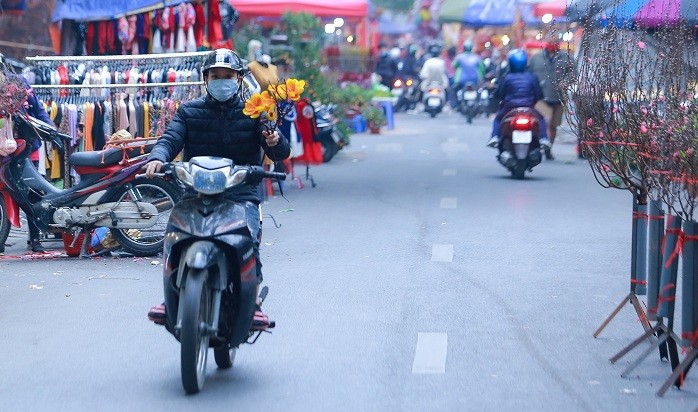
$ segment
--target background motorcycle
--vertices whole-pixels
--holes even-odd
[[[187,393],[198,393],[203,386],[209,346],[214,348],[214,358],[219,368],[231,368],[238,345],[247,342],[253,335],[250,329],[255,309],[257,278],[257,262],[254,254],[252,233],[248,227],[248,219],[259,219],[262,213],[252,213],[249,208],[258,211],[258,206],[251,203],[229,200],[224,197],[226,191],[240,185],[258,184],[265,178],[285,179],[285,174],[265,171],[258,166],[234,166],[230,159],[211,157],[194,157],[189,162],[166,164],[165,173],[170,173],[193,193],[176,204],[171,214],[164,246],[164,289],[167,312],[167,329],[180,341],[182,385]],[[259,297],[264,300],[268,289],[264,287]]]
[[[89,234],[94,227],[109,227],[115,238],[126,251],[138,256],[150,256],[159,253],[162,249],[167,218],[174,204],[181,196],[181,190],[172,182],[162,179],[151,180],[134,178],[136,174],[145,163],[147,154],[154,144],[119,148],[110,148],[103,151],[73,153],[69,158],[69,163],[80,176],[80,181],[76,186],[62,190],[50,184],[36,169],[29,158],[31,146],[36,139],[51,141],[54,147],[63,153],[63,146],[71,137],[59,133],[45,123],[26,115],[14,115],[13,119],[17,125],[18,135],[18,149],[0,162],[0,191],[5,201],[7,216],[11,223],[19,228],[19,211],[20,207],[32,217],[42,233],[60,232],[76,241],[81,234],[85,234],[83,253],[87,252]]]
[[[315,108],[315,120],[318,132],[318,139],[322,145],[323,155],[323,162],[328,162],[344,147],[348,144],[348,139],[340,129],[338,125],[339,119],[334,115],[334,111],[338,108],[336,104],[322,104]]]
[[[445,89],[441,84],[437,83],[429,83],[424,94],[424,98],[425,112],[429,113],[432,118],[436,117],[436,115],[442,111],[445,101]]]
[[[458,90],[457,95],[458,106],[461,112],[466,117],[467,123],[472,124],[473,117],[476,117],[480,109],[479,94],[474,82],[467,82],[464,87]]]
[[[499,146],[500,153],[497,158],[501,164],[509,170],[514,178],[523,180],[526,170],[531,171],[533,167],[537,165],[541,162],[542,158],[539,141],[539,129],[540,125],[537,114],[534,109],[526,107],[522,107],[513,109],[502,118]]]
[[[416,104],[419,100],[419,79],[411,77],[401,77],[394,80],[392,90],[392,95],[398,98],[394,109],[395,112],[412,109],[416,108]]]
[[[0,196],[0,253],[3,253],[5,249],[5,244],[9,235],[10,231],[10,226],[11,226],[10,222],[7,217],[6,205],[2,196]]]

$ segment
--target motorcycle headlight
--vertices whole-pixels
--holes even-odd
[[[229,173],[230,168],[219,169],[215,170],[207,170],[196,166],[192,166],[192,170],[193,182],[192,186],[194,190],[201,193],[210,195],[224,192],[226,189],[227,178]]]

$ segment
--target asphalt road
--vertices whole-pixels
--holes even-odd
[[[633,356],[612,366],[607,359],[643,332],[630,307],[626,307],[597,340],[591,333],[628,292],[630,257],[630,193],[600,188],[585,162],[576,160],[571,137],[563,134],[555,147],[556,161],[545,161],[522,181],[513,181],[494,158],[495,150],[484,147],[490,125],[482,118],[469,127],[460,116],[449,113],[432,120],[425,116],[401,114],[395,130],[378,135],[354,135],[351,145],[328,164],[310,168],[318,187],[286,185],[286,200],[277,196],[263,206],[282,226],[277,229],[266,219],[262,252],[266,285],[271,289],[265,308],[278,325],[273,335],[264,335],[256,345],[240,349],[233,370],[217,371],[211,358],[203,393],[187,397],[181,389],[178,342],[145,318],[148,307],[161,302],[161,265],[152,259],[36,260],[0,258],[0,411],[50,410],[55,411],[100,410],[156,411],[199,410],[330,411],[444,411],[489,410],[597,411],[640,410],[688,411],[698,407],[698,374],[689,375],[683,391],[671,389],[663,399],[653,395],[670,372],[668,364],[651,355],[628,380],[619,376]],[[7,255],[24,253],[24,238],[16,234]]]

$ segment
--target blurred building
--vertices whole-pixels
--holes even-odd
[[[51,22],[51,16],[56,0],[1,0],[0,5],[0,50],[5,56],[21,60],[28,56],[54,54],[49,33],[49,26]]]

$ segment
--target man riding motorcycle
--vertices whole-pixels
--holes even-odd
[[[425,61],[419,74],[420,79],[422,79],[420,87],[423,94],[427,89],[430,85],[436,84],[440,85],[445,90],[448,86],[448,78],[446,72],[446,66],[445,62],[441,57],[441,47],[437,45],[430,46],[428,52],[432,56]]]
[[[484,77],[485,67],[481,57],[472,52],[473,48],[472,43],[466,42],[463,46],[463,53],[457,55],[453,63],[453,66],[456,70],[453,89],[455,95],[459,90],[464,88],[466,84],[471,83],[475,85],[479,85]]]
[[[516,49],[510,52],[508,56],[509,69],[510,71],[499,84],[495,92],[495,97],[501,99],[500,107],[493,121],[493,125],[491,137],[487,143],[487,146],[495,148],[498,146],[500,133],[501,119],[510,111],[519,107],[528,107],[533,109],[536,103],[543,98],[543,94],[536,76],[526,70],[528,58],[524,50]],[[545,120],[537,111],[540,123],[539,140],[541,146],[550,147],[550,142],[547,137]]]
[[[206,96],[182,104],[164,134],[157,142],[149,155],[149,161],[146,165],[146,177],[153,177],[161,168],[163,163],[171,161],[183,149],[183,159],[187,161],[196,156],[214,156],[232,159],[236,165],[262,165],[262,150],[272,161],[281,161],[287,159],[290,154],[289,142],[276,131],[271,133],[263,129],[259,119],[252,119],[243,114],[244,102],[240,95],[244,67],[243,62],[235,52],[227,49],[218,49],[207,55],[204,60],[202,70],[207,92]],[[259,243],[261,236],[259,209],[260,198],[258,186],[244,185],[238,189],[225,195],[234,200],[247,202],[248,227],[254,240],[253,248],[257,263],[256,273],[260,284],[262,280],[261,265],[259,254]],[[258,301],[252,326],[253,330],[264,330],[270,325],[269,318],[262,312]],[[151,308],[148,314],[149,319],[158,324],[166,324],[166,309],[164,304]]]

